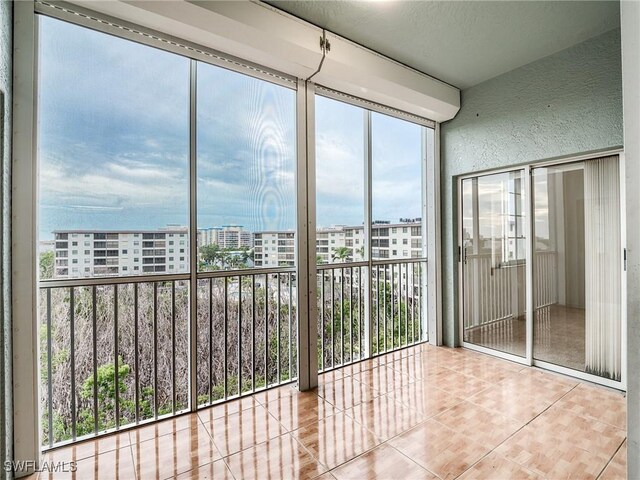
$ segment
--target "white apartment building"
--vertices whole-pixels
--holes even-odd
[[[223,225],[223,226],[198,229],[198,246],[202,246],[216,244],[222,248],[231,249],[238,249],[244,247],[249,248],[253,247],[253,233],[244,229],[243,225]]]
[[[257,267],[262,267],[295,266],[295,233],[292,231],[265,231],[254,233],[254,265]]]
[[[392,223],[385,221],[376,221],[372,226],[372,259],[405,259],[422,257],[422,226],[420,217],[413,219],[400,219],[400,222]],[[365,235],[363,226],[334,226],[326,228],[319,228],[316,233],[316,250],[319,263],[329,263],[340,261],[339,254],[341,246],[350,249],[345,261],[364,261],[364,241]],[[273,231],[268,232],[255,232],[254,237],[254,259],[256,267],[270,267],[294,265],[295,257],[295,232]]]
[[[186,273],[189,268],[189,243],[187,227],[170,226],[159,230],[122,231],[108,230],[62,230],[53,232],[55,237],[55,255],[54,278],[66,278],[104,276],[149,274],[154,273]]]

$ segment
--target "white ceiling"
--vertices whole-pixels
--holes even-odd
[[[455,86],[464,89],[608,31],[619,27],[619,1],[418,1],[383,0],[373,1],[315,0],[298,1],[286,0],[269,0],[269,4]]]

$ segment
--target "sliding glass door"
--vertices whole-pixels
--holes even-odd
[[[533,289],[535,310],[534,323],[534,358],[551,364],[616,380],[621,378],[621,303],[622,255],[620,205],[619,163],[616,156],[562,165],[533,169],[532,176],[534,207],[534,276]]]
[[[523,171],[513,171],[465,179],[462,183],[462,242],[464,325],[464,341],[479,346],[522,357],[526,355],[526,306],[525,269],[526,265],[525,244],[525,197]]]
[[[460,227],[461,298],[463,342],[471,348],[490,349],[522,361],[615,386],[622,381],[622,347],[624,326],[622,320],[624,269],[621,214],[620,165],[618,156],[611,156],[465,178],[460,181]]]

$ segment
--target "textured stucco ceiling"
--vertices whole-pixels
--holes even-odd
[[[388,0],[366,1],[322,0],[269,0],[269,4],[460,88],[464,89],[608,31],[619,27],[619,3],[615,1],[398,1]]]

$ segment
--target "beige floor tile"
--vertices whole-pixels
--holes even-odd
[[[509,382],[495,385],[468,398],[468,401],[483,407],[489,410],[500,413],[523,423],[527,423],[552,405],[550,398],[557,396],[552,393],[544,395],[537,395],[528,390],[519,388]]]
[[[89,479],[96,480],[116,480],[114,479],[129,480],[135,478],[135,470],[130,447],[125,447],[106,452],[96,456],[88,457],[78,461],[75,465],[75,471],[66,470],[68,471],[42,472],[39,478],[43,480]]]
[[[316,459],[308,452],[288,433],[226,458],[229,468],[236,479],[312,479],[328,470],[318,463]]]
[[[217,460],[217,461],[207,464],[181,474],[176,477],[179,480],[234,480],[234,478],[227,466],[224,460]]]
[[[221,455],[212,441],[208,432],[201,424],[196,427],[179,430],[173,434],[169,434],[132,445],[133,460],[135,465],[138,478],[169,478],[220,459]]]
[[[172,434],[180,430],[189,428],[194,429],[201,423],[197,414],[192,413],[161,421],[156,423],[152,423],[130,431],[129,434],[131,444],[138,443],[168,434]]]
[[[612,391],[602,387],[580,384],[557,402],[556,405],[573,413],[588,419],[594,419],[614,426],[621,429],[626,429],[626,399],[624,394]]]
[[[626,480],[627,476],[627,443],[625,441],[601,474],[598,480]]]
[[[435,417],[435,420],[447,426],[456,432],[461,433],[489,448],[494,448],[522,427],[523,423],[512,419],[503,415],[485,409],[477,405],[465,401],[456,405]]]
[[[263,405],[274,400],[287,398],[295,395],[299,393],[295,385],[286,385],[284,386],[263,391],[252,396],[258,402]]]
[[[86,440],[67,447],[63,447],[49,451],[43,455],[43,460],[58,462],[64,462],[75,461],[94,456],[131,445],[128,431],[104,436],[93,440]]]
[[[379,395],[375,390],[355,380],[350,377],[346,377],[327,384],[319,385],[317,391],[319,396],[341,410],[347,409],[359,404],[370,400]]]
[[[352,375],[352,378],[368,386],[374,390],[382,394],[387,393],[391,391],[405,386],[416,381],[417,380],[386,366],[376,368]]]
[[[540,475],[549,478],[595,478],[602,470],[624,439],[625,435],[623,431],[609,425],[584,419],[559,408],[552,407],[499,446],[496,452],[522,465]]]
[[[204,424],[222,455],[226,456],[251,447],[281,435],[287,431],[268,412],[262,405],[251,408],[219,418],[207,418],[201,415]]]
[[[447,371],[428,376],[421,381],[430,386],[436,387],[446,391],[455,396],[463,398],[467,398],[491,387],[491,384],[474,377],[469,376],[451,371]]]
[[[391,445],[410,458],[431,472],[446,480],[455,478],[470,467],[489,452],[488,448],[473,441],[468,437],[454,431],[442,424],[432,419],[419,425],[413,429],[391,440]]]
[[[388,395],[384,395],[376,398],[370,401],[362,403],[350,409],[345,410],[345,413],[372,432],[380,439],[384,441],[412,428],[426,419],[424,415],[413,409],[396,401]]]
[[[495,453],[491,453],[485,457],[461,475],[458,479],[464,480],[542,480],[542,478],[526,468]]]
[[[217,418],[236,413],[243,410],[253,408],[260,403],[252,396],[247,396],[240,399],[233,400],[200,410],[199,413],[202,418]]]
[[[388,395],[405,405],[416,410],[421,413],[426,417],[430,417],[441,413],[464,400],[452,394],[421,381],[408,385],[401,389],[392,391]]]
[[[348,376],[342,369],[338,368],[321,374],[319,374],[318,380],[319,384],[329,383],[343,378]]]
[[[316,422],[321,419],[339,412],[339,410],[331,404],[320,397],[314,392],[299,392],[301,393],[284,398],[277,399],[269,402],[265,406],[271,415],[277,420],[289,431],[297,429],[307,424]]]
[[[344,413],[339,413],[294,431],[293,436],[318,460],[330,469],[342,464],[380,444],[380,440],[371,432]]]
[[[337,480],[359,480],[363,479],[372,480],[406,479],[409,480],[426,480],[437,479],[437,477],[420,466],[399,452],[388,444],[383,444],[358,457],[339,467],[331,472]]]

